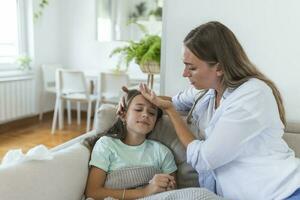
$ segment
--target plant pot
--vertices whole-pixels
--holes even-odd
[[[140,68],[142,72],[149,74],[159,74],[160,72],[160,65],[156,62],[147,62],[147,63],[140,65]]]

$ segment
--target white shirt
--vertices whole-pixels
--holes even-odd
[[[229,199],[246,200],[254,200],[283,199],[289,196],[298,188],[300,188],[300,160],[296,158],[293,152],[282,138],[284,127],[280,119],[276,102],[271,89],[263,82],[257,79],[251,79],[234,90],[227,89],[224,93],[219,107],[214,112],[215,98],[215,90],[209,90],[196,106],[193,113],[194,122],[202,133],[205,135],[206,140],[195,140],[188,145],[187,150],[187,162],[193,166],[201,176],[202,172],[212,171],[217,183],[217,193]],[[179,110],[188,110],[195,99],[195,91],[188,89],[173,98],[174,105]]]

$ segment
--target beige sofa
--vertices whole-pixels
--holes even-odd
[[[29,161],[17,164],[4,166],[0,166],[0,200],[6,200],[78,200],[82,199],[88,173],[88,162],[90,154],[89,150],[79,143],[84,138],[93,135],[106,129],[112,124],[115,117],[115,108],[110,105],[103,105],[98,112],[97,125],[96,131],[89,132],[64,144],[52,149],[53,160]],[[197,173],[185,162],[185,150],[178,140],[171,125],[168,120],[167,116],[164,116],[162,120],[157,124],[156,129],[149,138],[158,140],[167,145],[173,151],[178,167],[178,183],[179,187],[198,186]],[[300,157],[300,126],[296,123],[290,123],[284,138],[292,148],[296,151],[296,155]]]

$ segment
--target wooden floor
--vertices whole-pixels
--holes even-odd
[[[11,149],[22,149],[24,153],[29,149],[39,144],[43,144],[49,148],[51,148],[65,142],[82,134],[85,133],[86,125],[86,121],[83,115],[81,121],[81,126],[78,126],[75,119],[72,120],[72,125],[67,125],[65,122],[64,129],[60,131],[58,130],[53,134],[51,134],[52,117],[52,113],[47,113],[41,122],[40,120],[39,122],[38,117],[33,117],[29,119],[20,120],[16,122],[8,123],[10,124],[0,125],[0,161],[7,151]]]

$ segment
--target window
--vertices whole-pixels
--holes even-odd
[[[22,1],[24,0],[0,0],[0,66],[2,70],[4,66],[5,67],[14,67],[16,59],[20,53],[24,53],[24,47],[23,42],[24,38],[22,34],[23,30],[22,29],[21,19],[24,20],[24,17],[18,17],[24,15]]]

